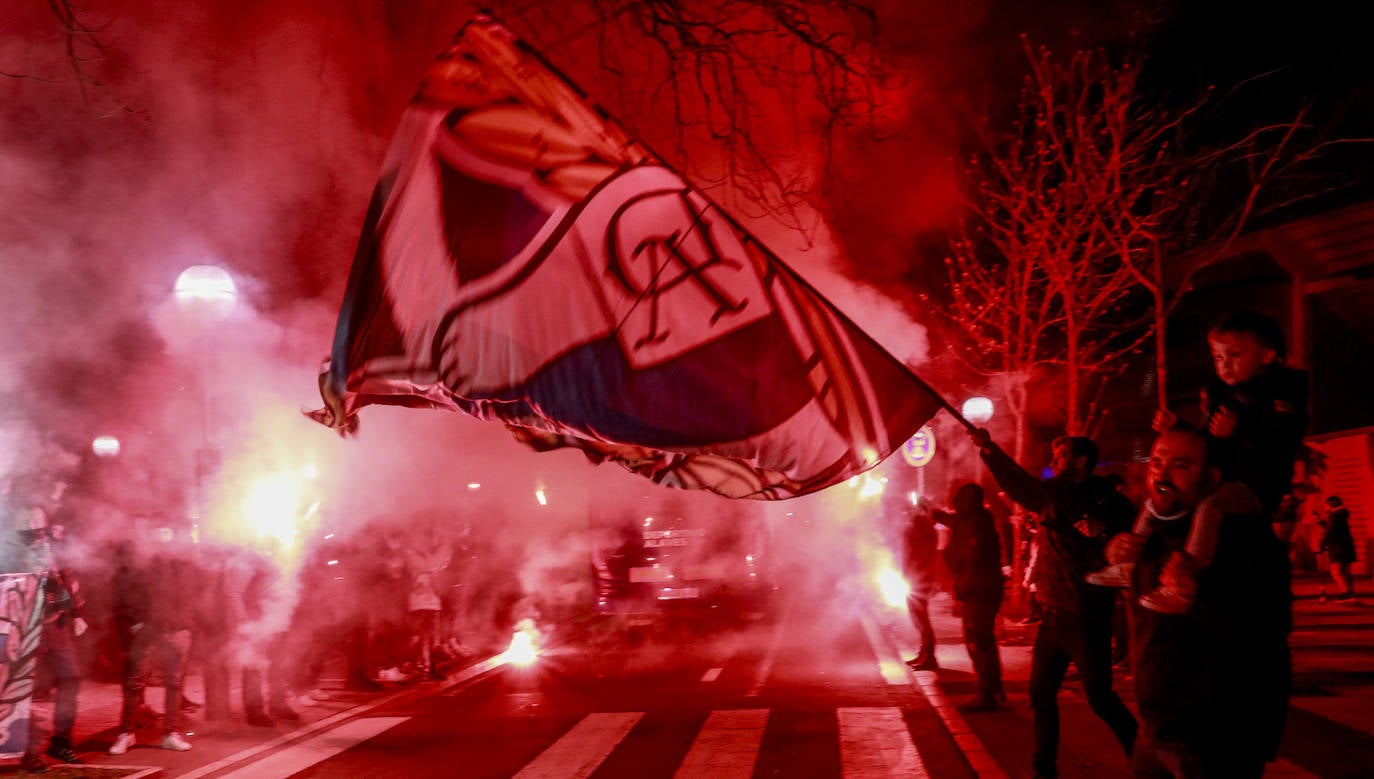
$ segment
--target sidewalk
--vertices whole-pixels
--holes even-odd
[[[165,776],[192,779],[218,773],[236,763],[320,731],[367,710],[412,695],[424,694],[456,684],[495,666],[492,661],[477,657],[446,667],[447,680],[384,684],[380,692],[355,692],[344,688],[342,675],[323,678],[311,698],[293,698],[292,706],[300,715],[300,721],[278,719],[269,727],[247,725],[241,707],[241,689],[236,683],[229,693],[234,708],[230,719],[207,721],[203,709],[184,716],[185,732],[194,749],[187,752],[161,750],[161,722],[137,731],[138,743],[123,756],[110,756],[107,751],[119,732],[122,704],[120,684],[82,680],[73,745],[86,765],[65,766],[45,756],[51,777],[120,777],[136,779]],[[197,672],[187,675],[185,693],[190,700],[204,703],[204,681]],[[160,713],[162,709],[163,687],[149,687],[144,695],[147,704]],[[45,733],[50,731],[52,702],[35,703]],[[12,759],[0,766],[0,775],[26,775]]]
[[[1313,574],[1293,577],[1294,628],[1290,643],[1294,652],[1294,710],[1319,710],[1323,717],[1366,731],[1374,727],[1369,698],[1363,691],[1340,688],[1356,677],[1374,678],[1374,654],[1366,644],[1369,631],[1374,630],[1374,589],[1368,579],[1356,579],[1358,602],[1319,602],[1322,578]],[[1029,771],[1033,736],[1028,694],[1031,652],[1037,626],[1018,624],[1019,611],[1008,603],[998,627],[999,651],[1009,706],[1003,711],[987,714],[956,715],[955,727],[967,729],[973,751],[965,753],[972,759],[985,751],[1005,775],[1020,776]],[[1090,710],[1072,666],[1060,693],[1061,737],[1059,766],[1062,779],[1125,775],[1129,767],[1109,729]],[[949,595],[943,593],[931,602],[930,615],[938,638],[936,653],[940,671],[914,673],[920,687],[932,682],[948,704],[957,704],[974,695],[976,688],[972,666],[962,642],[962,626]],[[914,656],[916,635],[904,610],[897,610],[888,621],[889,632],[906,660]],[[1134,683],[1128,668],[1115,668],[1114,689],[1134,712]],[[1266,777],[1308,777],[1313,775],[1282,759],[1270,767]],[[1285,735],[1285,748],[1300,736],[1292,726]],[[1001,776],[998,769],[979,772],[986,776]],[[1309,698],[1303,691],[1321,688]]]

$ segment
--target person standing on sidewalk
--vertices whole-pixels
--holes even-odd
[[[945,558],[952,575],[954,596],[961,606],[964,640],[977,677],[977,695],[957,708],[965,712],[985,712],[998,710],[1006,696],[1003,688],[999,653],[995,633],[996,619],[1003,597],[1003,579],[1000,550],[994,516],[983,505],[984,492],[977,484],[965,483],[956,488],[951,501],[953,512],[948,521],[951,531],[949,543],[945,550]]]
[[[73,749],[71,738],[75,723],[80,680],[77,658],[76,639],[86,632],[87,625],[81,614],[81,602],[77,597],[77,585],[61,567],[50,532],[47,506],[59,500],[64,484],[49,498],[36,498],[18,512],[17,545],[9,545],[4,556],[20,558],[6,561],[0,569],[34,573],[40,578],[39,595],[43,600],[43,624],[36,660],[35,678],[50,678],[55,685],[52,731],[46,754],[64,763],[79,764],[84,763]],[[36,773],[46,772],[47,768],[39,752],[41,737],[40,718],[30,711],[28,744],[19,764],[26,771]]]
[[[440,643],[440,628],[441,600],[435,585],[436,578],[451,562],[452,546],[435,525],[429,524],[407,552],[407,568],[410,575],[411,586],[407,596],[407,622],[417,645],[417,668],[419,673],[426,674],[430,679],[441,680],[445,678],[438,668],[435,655]]]
[[[290,661],[285,652],[284,628],[290,612],[282,612],[284,600],[280,571],[264,552],[254,549],[240,549],[231,554],[225,569],[225,586],[234,632],[233,638],[236,658],[241,666],[242,700],[246,723],[260,727],[272,727],[273,719],[300,720],[300,715],[286,703],[286,666]],[[264,680],[267,688],[266,711],[264,705]]]
[[[936,636],[929,614],[929,600],[937,589],[938,535],[932,514],[924,504],[908,508],[906,525],[903,532],[902,559],[903,572],[908,584],[907,609],[920,642],[916,656],[906,662],[913,670],[935,670],[939,668],[935,653]]]
[[[192,747],[183,735],[181,726],[182,688],[190,645],[198,578],[191,560],[168,541],[157,542],[159,547],[150,559],[140,561],[133,541],[124,541],[116,549],[117,566],[113,578],[113,600],[116,628],[126,655],[122,673],[123,702],[119,734],[109,749],[111,755],[122,755],[136,743],[136,718],[144,700],[146,660],[153,658],[164,684],[163,749],[185,752]]]
[[[1051,478],[1043,482],[1034,478],[992,442],[987,430],[979,429],[970,434],[992,476],[1012,500],[1040,517],[1035,538],[1035,585],[1042,612],[1032,651],[1029,692],[1034,724],[1033,769],[1037,777],[1057,777],[1057,750],[1060,738],[1058,694],[1070,663],[1077,667],[1091,710],[1108,725],[1129,759],[1137,732],[1137,721],[1112,687],[1112,636],[1116,589],[1086,584],[1083,576],[1103,566],[1103,550],[1110,536],[1131,528],[1133,508],[1108,479],[1093,474],[1099,456],[1095,443],[1086,437],[1060,437],[1051,444]]]
[[[1320,547],[1328,556],[1330,577],[1336,591],[1334,597],[1338,601],[1351,601],[1356,597],[1349,567],[1356,561],[1356,549],[1349,521],[1349,513],[1340,497],[1332,495],[1325,499],[1325,517],[1320,521],[1323,531]],[[1328,599],[1325,580],[1321,592],[1321,602],[1326,603]]]

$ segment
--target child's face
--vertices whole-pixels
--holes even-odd
[[[1213,333],[1209,338],[1216,374],[1225,384],[1234,386],[1251,378],[1264,367],[1272,363],[1276,356],[1276,352],[1248,333]]]

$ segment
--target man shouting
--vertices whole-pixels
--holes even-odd
[[[1146,509],[1152,526],[1147,537],[1127,532],[1114,537],[1107,547],[1108,563],[1137,560],[1132,587],[1137,595],[1157,587],[1191,590],[1192,606],[1184,614],[1164,614],[1140,606],[1133,597],[1131,644],[1142,730],[1133,754],[1134,777],[1262,777],[1266,762],[1274,760],[1285,721],[1291,682],[1291,666],[1287,641],[1292,621],[1287,552],[1247,487],[1222,483],[1209,454],[1208,439],[1198,430],[1176,426],[1160,434],[1152,448],[1148,472]],[[1182,571],[1182,550],[1201,501],[1208,499],[1224,513],[1212,563],[1194,579]]]

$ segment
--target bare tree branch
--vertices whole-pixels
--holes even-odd
[[[105,58],[110,49],[102,36],[107,27],[93,25],[86,20],[87,9],[78,5],[72,0],[48,0],[48,6],[56,21],[62,36],[63,54],[72,73],[84,104],[100,117],[108,117],[123,112],[143,117],[144,113],[129,106],[115,96],[110,86],[96,73],[97,67]],[[60,79],[43,77],[0,70],[0,77],[32,80],[47,83],[61,83]],[[101,107],[96,103],[102,103],[109,107]]]
[[[558,47],[577,47],[581,39],[593,37],[602,70],[619,76],[614,87],[642,108],[632,115],[670,114],[660,125],[670,135],[665,152],[703,186],[728,185],[733,205],[743,214],[772,216],[809,234],[816,211],[832,184],[834,143],[843,131],[875,131],[885,73],[874,45],[878,24],[870,3],[853,0],[573,0],[560,26],[552,27],[541,16],[547,4],[498,3],[498,13],[512,14],[536,37],[539,30],[560,29],[560,35],[538,43],[549,56],[559,57]],[[632,118],[621,117],[633,130],[642,130]],[[815,146],[802,148],[799,138],[811,138]],[[570,26],[568,17],[586,21]]]

